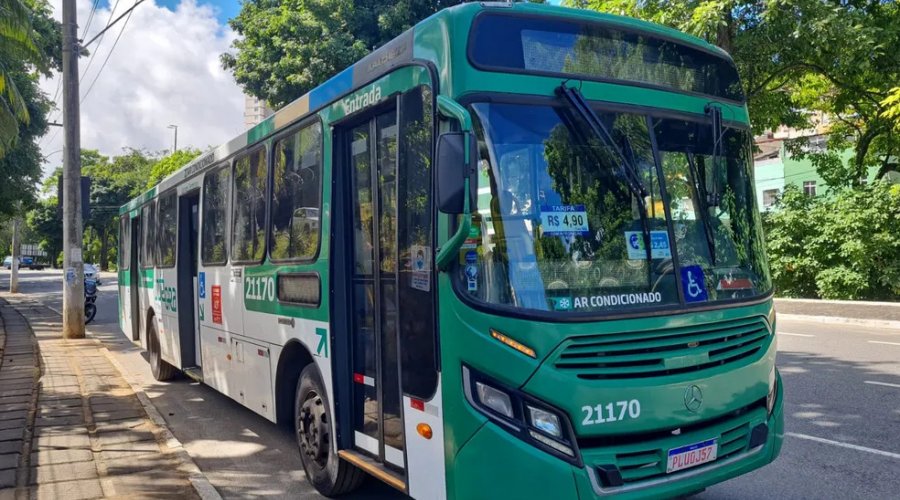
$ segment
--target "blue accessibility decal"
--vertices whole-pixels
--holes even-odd
[[[681,268],[681,283],[686,302],[700,302],[708,300],[708,295],[706,290],[703,270],[699,265],[694,265]]]
[[[205,276],[205,272],[199,272],[198,277],[198,285],[199,293],[198,291],[199,298],[205,298],[206,296]]]

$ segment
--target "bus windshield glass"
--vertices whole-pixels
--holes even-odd
[[[665,308],[685,302],[703,302],[752,297],[767,293],[770,288],[752,182],[748,131],[727,128],[714,135],[709,122],[653,118],[642,114],[596,112],[613,139],[607,142],[586,134],[587,125],[566,106],[479,103],[472,106],[480,154],[477,213],[473,215],[473,228],[460,253],[456,278],[463,293],[476,300],[499,306],[541,311],[609,313],[647,308]],[[639,179],[643,194],[629,185],[625,161]],[[715,162],[713,156],[715,136],[719,137],[721,155]]]
[[[469,57],[475,66],[489,71],[518,72],[541,74],[570,75],[578,78],[627,83],[631,85],[643,85],[706,95],[738,101],[744,101],[744,95],[735,65],[726,56],[653,34],[625,29],[614,25],[548,18],[535,18],[492,13],[479,16],[473,28],[469,44]]]

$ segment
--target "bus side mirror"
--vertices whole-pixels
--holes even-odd
[[[475,179],[474,174],[475,170],[474,161],[467,161],[467,156],[474,156],[475,149],[474,136],[468,132],[447,132],[438,137],[436,157],[438,209],[444,213],[454,215],[463,214],[467,208],[471,209],[476,203],[473,194],[477,191],[472,188]],[[469,207],[465,207],[465,200],[469,195]]]

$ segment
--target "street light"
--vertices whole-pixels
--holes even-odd
[[[178,126],[173,124],[169,124],[167,128],[171,129],[175,129],[174,130],[173,153],[178,151],[177,150],[177,144]]]

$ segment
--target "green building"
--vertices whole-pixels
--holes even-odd
[[[754,158],[755,181],[757,201],[761,211],[768,211],[787,186],[795,186],[810,196],[827,195],[828,185],[818,173],[809,159],[798,159],[791,157],[785,146],[786,139],[763,137],[756,139],[757,153]],[[809,148],[814,151],[823,151],[826,146],[826,136],[820,135],[809,138]],[[873,181],[878,169],[876,167],[871,167],[864,182]],[[853,151],[849,149],[842,153],[843,162],[852,161]]]

